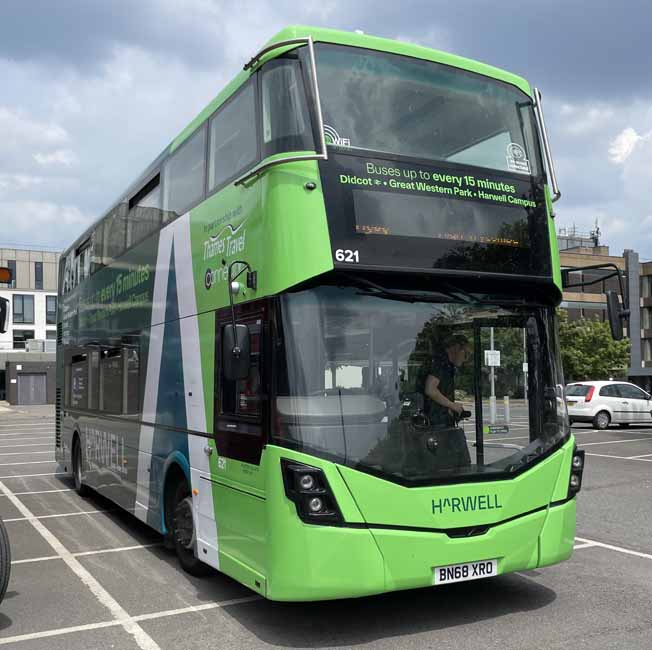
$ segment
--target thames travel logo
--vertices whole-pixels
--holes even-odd
[[[228,260],[240,254],[245,250],[246,244],[246,230],[243,228],[244,222],[234,229],[229,223],[216,236],[211,236],[203,242],[203,261],[209,261],[216,258],[220,258],[221,265],[214,269],[209,267],[205,272],[204,283],[207,290],[211,288],[215,283],[228,281]]]

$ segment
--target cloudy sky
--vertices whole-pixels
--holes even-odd
[[[638,249],[643,259],[652,259],[652,131],[651,4],[643,0],[550,0],[540,3],[511,0],[404,0],[400,2],[356,0],[273,0],[266,2],[199,0],[0,0],[0,244],[25,243],[64,247],[97,217],[269,37],[285,25],[301,23],[352,30],[408,41],[474,58],[523,75],[542,90],[549,133],[563,197],[557,205],[558,225],[588,231],[598,219],[603,241],[619,254],[625,247]]]

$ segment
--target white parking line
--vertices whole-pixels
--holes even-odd
[[[38,477],[50,476],[55,477],[70,477],[70,474],[62,473],[51,472],[49,473],[38,473],[19,475],[14,475],[0,476],[0,480],[21,478]]]
[[[16,492],[12,493],[16,496],[34,495],[73,491],[73,488],[62,488],[60,489],[54,489],[34,491]],[[0,498],[7,496],[4,494],[0,494]]]
[[[595,546],[595,544],[591,542],[592,543],[582,543],[574,546],[574,550],[577,550],[590,547]]]
[[[636,438],[638,439],[618,440],[614,440],[598,442],[587,443],[583,443],[582,446],[583,447],[595,445],[614,444],[622,444],[642,441],[649,440],[649,438]]]
[[[29,422],[3,422],[0,426],[0,430],[5,429],[10,429],[14,427],[43,427],[49,424],[56,424],[56,420],[41,420],[43,421]]]
[[[142,650],[161,650],[159,646],[145,631],[124,609],[99,582],[66,548],[33,514],[4,484],[0,481],[0,491],[7,495],[11,502],[21,513],[77,576],[90,590],[98,601],[108,609],[112,616],[116,625],[120,625],[131,635]],[[34,635],[23,635],[33,639],[41,637],[42,633]],[[4,644],[10,642],[11,637],[0,640]]]
[[[652,462],[652,459],[644,458],[626,457],[615,455],[606,454],[590,453],[587,452],[586,456],[592,456],[596,457],[609,458],[627,460],[636,460],[640,462]]]
[[[652,456],[652,454],[642,454],[644,455],[640,455],[628,457],[629,459],[633,459],[637,460],[640,459],[644,459],[647,457],[648,457]]]
[[[645,553],[618,546],[578,537],[575,537],[576,540],[590,545],[603,548],[625,554],[647,559],[652,560],[652,554]]]
[[[30,465],[34,464],[55,463],[56,459],[50,460],[26,461],[7,463],[0,463],[0,467],[13,466]]]
[[[69,517],[74,516],[114,512],[114,510],[104,509],[96,509],[98,510],[84,511],[77,511],[69,513],[53,514],[37,516],[32,516],[31,519],[26,517],[11,518],[3,519],[4,523],[9,523],[21,521],[41,520],[45,519]]]
[[[53,440],[54,438],[51,431],[47,431],[36,431],[23,434],[19,433],[6,433],[0,434],[0,440],[6,442],[5,438],[15,438],[20,440],[45,439],[45,438]],[[36,436],[32,434],[39,434],[41,433],[46,433],[50,435]]]
[[[22,456],[33,454],[51,454],[52,450],[50,449],[45,451],[32,451],[24,452],[26,451],[16,452],[0,452],[0,457],[5,456],[24,455]],[[35,446],[40,446],[38,445],[32,445]],[[25,446],[30,446],[29,444]]]
[[[23,641],[29,641],[44,638],[49,638],[78,632],[89,631],[122,625],[124,626],[131,621],[135,626],[139,622],[178,615],[228,607],[261,600],[260,596],[255,595],[219,602],[213,602],[200,605],[139,615],[120,620],[102,622],[56,629],[4,638],[0,639],[0,646]],[[152,639],[152,648],[160,648]]]
[[[0,445],[0,448],[20,448],[24,447],[45,446],[51,446],[51,443],[45,442],[43,443],[34,443],[20,444],[16,444]],[[7,441],[2,441],[5,442]]]
[[[83,557],[104,554],[116,553],[147,548],[162,546],[162,543],[150,543],[152,544],[135,545],[115,548],[90,551],[78,552],[71,554],[75,557]],[[62,559],[59,555],[54,555],[52,556],[44,556],[20,560],[12,561],[12,566],[15,565]]]

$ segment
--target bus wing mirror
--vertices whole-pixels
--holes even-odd
[[[0,297],[0,333],[6,333],[7,320],[9,308],[9,302],[7,299]]]
[[[608,318],[612,336],[614,340],[622,340],[624,335],[623,328],[623,314],[619,301],[618,292],[612,290],[606,292]]]
[[[229,325],[224,325],[222,339],[222,352],[224,376],[229,381],[235,381],[245,379],[249,376],[250,368],[250,338],[248,326],[244,324]]]

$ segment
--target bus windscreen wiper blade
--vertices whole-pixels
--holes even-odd
[[[439,302],[435,296],[451,300],[459,301],[460,297],[449,291],[436,290],[425,293],[418,293],[399,291],[385,287],[365,278],[358,277],[345,274],[345,277],[364,289],[372,289],[374,295],[407,302]]]

